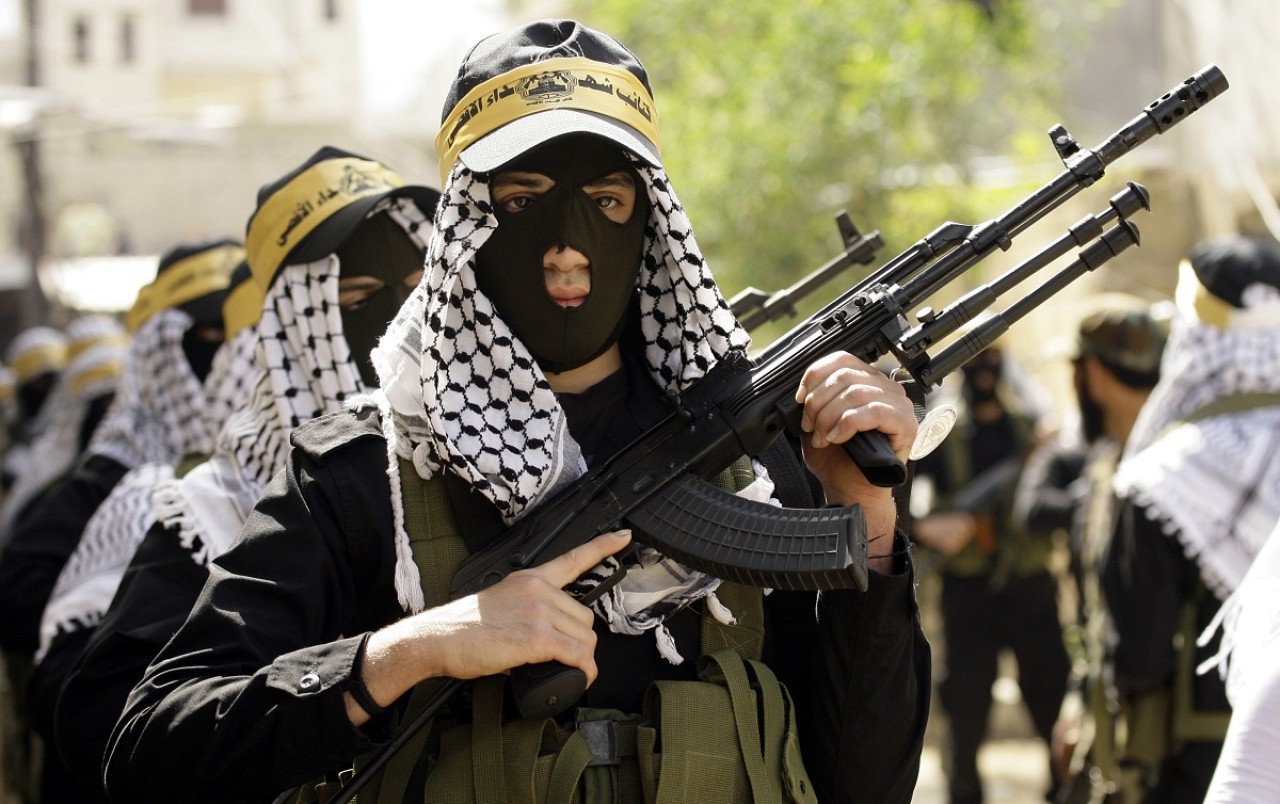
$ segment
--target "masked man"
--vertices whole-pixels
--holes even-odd
[[[1101,583],[1113,632],[1108,659],[1128,732],[1119,761],[1126,801],[1201,802],[1205,796],[1226,732],[1229,708],[1220,676],[1195,674],[1195,666],[1210,656],[1216,645],[1198,646],[1196,639],[1243,577],[1280,516],[1280,286],[1280,252],[1271,241],[1228,236],[1199,244],[1180,268],[1175,310],[1157,384],[1132,429],[1113,482],[1118,499],[1116,528],[1102,567]]]
[[[120,800],[266,798],[305,782],[330,794],[357,759],[387,740],[413,703],[444,677],[474,681],[409,751],[376,783],[387,800],[542,800],[611,792],[637,802],[646,788],[660,801],[843,800],[909,801],[914,786],[927,707],[928,652],[918,631],[908,563],[890,489],[872,487],[839,445],[861,430],[880,430],[902,456],[915,438],[915,415],[901,388],[864,363],[837,353],[814,362],[796,393],[803,406],[810,503],[861,504],[867,517],[873,575],[868,591],[769,595],[710,579],[652,551],[591,609],[562,589],[627,546],[629,533],[607,533],[555,559],[450,603],[448,568],[667,413],[668,399],[747,342],[708,271],[658,157],[655,112],[644,69],[623,45],[571,21],[553,19],[487,38],[466,57],[446,105],[439,141],[444,189],[427,254],[426,274],[374,352],[381,388],[374,404],[299,426],[285,468],[268,487],[234,546],[215,561],[199,603],[135,689],[109,745],[106,772],[109,793]],[[538,721],[504,717],[504,672],[549,659],[577,668],[594,684],[566,717]],[[759,499],[773,496],[766,468],[746,463],[724,482]]]
[[[244,359],[250,370],[234,409],[218,435],[213,455],[190,471],[159,484],[153,493],[156,503],[144,526],[150,528],[126,567],[120,566],[101,622],[87,635],[61,688],[54,728],[59,753],[74,772],[99,781],[105,743],[130,691],[158,651],[186,617],[208,575],[208,563],[228,548],[269,480],[282,467],[293,427],[316,416],[342,411],[347,402],[373,389],[376,378],[367,357],[380,335],[420,279],[429,224],[439,194],[429,188],[411,185],[380,163],[336,148],[324,148],[283,178],[263,187],[246,242],[256,277],[228,295],[223,312],[230,346],[244,341]],[[323,222],[285,250],[265,240],[266,228],[252,223],[275,206],[293,208],[312,197],[317,181],[337,191],[326,202]],[[364,177],[358,183],[349,180],[353,172]]]

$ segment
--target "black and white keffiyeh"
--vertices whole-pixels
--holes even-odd
[[[568,431],[563,410],[540,368],[475,283],[474,255],[497,227],[486,178],[456,163],[440,201],[422,283],[409,298],[372,355],[383,388],[378,396],[390,451],[397,554],[396,588],[401,604],[409,612],[422,611],[424,601],[405,530],[396,457],[408,459],[423,479],[442,471],[454,472],[490,501],[510,524],[586,470],[581,453]],[[663,171],[632,159],[652,205],[639,284],[644,355],[650,375],[661,389],[680,392],[733,350],[747,348],[750,339],[732,315],[699,251],[688,220]],[[712,578],[700,586],[714,588]]]
[[[173,464],[189,453],[207,453],[211,449],[213,432],[206,417],[207,402],[204,387],[193,371],[182,347],[183,334],[192,324],[191,316],[180,310],[171,308],[159,312],[147,321],[133,334],[115,399],[85,452],[111,458],[130,469],[145,463]]]
[[[1216,399],[1244,394],[1280,392],[1280,295],[1272,288],[1256,285],[1252,303],[1225,329],[1203,323],[1182,312],[1174,319],[1161,368],[1161,378],[1139,416],[1115,476],[1114,487],[1122,497],[1131,497],[1150,511],[1197,562],[1207,586],[1221,599],[1237,587],[1280,515],[1280,406],[1260,407],[1186,422],[1182,420]]]
[[[141,537],[155,520],[152,498],[157,483],[173,476],[172,465],[148,463],[129,470],[91,517],[85,528],[85,534],[59,575],[41,620],[39,648],[35,660],[40,661],[57,635],[97,625],[114,595],[129,560]]]
[[[153,498],[158,484],[173,479],[173,468],[185,455],[210,453],[215,423],[208,418],[209,389],[197,378],[182,347],[183,334],[193,325],[190,315],[172,307],[158,312],[133,334],[116,397],[86,452],[113,458],[130,469],[88,520],[75,550],[64,567],[46,609],[41,626],[41,655],[56,634],[95,625],[107,608],[137,545],[157,518]],[[214,382],[229,382],[225,370]]]
[[[288,437],[293,428],[315,417],[338,411],[367,392],[343,332],[339,300],[340,260],[335,254],[314,262],[284,266],[266,294],[259,324],[244,331],[251,337],[252,359],[243,362],[251,368],[253,378],[219,432],[212,458],[180,479],[161,484],[156,493],[157,518],[167,527],[175,527],[194,560],[203,565],[229,547],[266,484],[283,465],[289,448]],[[369,211],[369,218],[384,211],[422,249],[426,249],[421,233],[430,221],[410,198],[398,197],[385,200]]]
[[[257,340],[253,327],[246,327],[233,335],[216,352],[204,384],[207,401],[205,414],[209,424],[210,432],[216,432],[234,411],[244,406],[257,376],[253,355]]]
[[[80,451],[80,433],[82,424],[93,400],[115,391],[127,351],[126,336],[123,327],[110,318],[95,316],[75,320],[67,329],[68,338],[78,347],[59,376],[40,415],[42,423],[37,434],[28,446],[28,457],[25,470],[17,475],[13,486],[5,497],[3,511],[0,515],[0,534],[7,534],[18,514],[35,498],[71,469]]]

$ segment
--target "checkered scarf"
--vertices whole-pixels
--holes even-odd
[[[205,415],[211,432],[217,432],[230,415],[245,404],[257,375],[253,360],[253,355],[257,340],[254,327],[246,327],[235,334],[216,351],[204,384],[207,400]]]
[[[85,348],[71,360],[60,374],[41,413],[42,425],[30,445],[24,471],[17,475],[13,486],[5,497],[3,511],[0,515],[0,532],[7,535],[16,517],[30,502],[71,469],[80,451],[80,431],[91,402],[101,396],[114,391],[119,380],[119,372],[111,369],[123,363],[128,348],[117,339],[124,334],[123,328],[110,319],[95,317],[91,320],[79,319],[68,328],[68,336],[79,342],[97,340],[95,344]]]
[[[112,490],[87,523],[83,537],[60,573],[42,618],[40,629],[40,642],[36,657],[40,662],[55,636],[97,625],[114,595],[129,560],[140,539],[155,520],[151,497],[158,483],[173,476],[172,466],[153,463],[147,463],[130,470]]]
[[[1280,391],[1280,299],[1263,304],[1271,313],[1253,317],[1261,326],[1220,329],[1184,315],[1175,318],[1161,368],[1161,378],[1139,416],[1115,476],[1115,491],[1143,505],[1198,563],[1207,586],[1222,599],[1238,585],[1280,515],[1280,407],[1265,407],[1217,415],[1188,423],[1180,421],[1213,400],[1239,394]]]
[[[397,456],[410,461],[423,479],[443,470],[454,472],[492,503],[510,524],[586,471],[580,449],[569,434],[562,408],[536,361],[475,285],[474,256],[497,227],[487,179],[457,163],[442,196],[428,252],[425,277],[372,353],[382,386],[379,401],[390,451],[389,468],[396,525],[397,593],[406,611],[419,612],[425,604],[404,525]],[[648,372],[660,388],[678,392],[702,376],[733,349],[746,349],[750,339],[732,315],[699,251],[688,220],[664,172],[632,159],[651,205],[640,278],[640,323]]]
[[[114,458],[129,469],[88,520],[75,551],[63,568],[42,619],[40,657],[57,634],[95,625],[105,612],[136,547],[156,519],[152,497],[159,483],[173,478],[173,466],[186,455],[209,453],[216,425],[207,418],[211,387],[199,382],[182,348],[183,334],[193,325],[190,315],[174,307],[158,313],[140,327],[131,340],[116,397],[86,452]],[[230,370],[209,376],[217,386],[229,382]]]
[[[129,469],[145,463],[174,464],[188,453],[208,453],[212,445],[212,431],[206,416],[206,393],[192,369],[182,347],[183,334],[192,326],[192,319],[183,311],[171,308],[159,312],[140,327],[133,335],[115,400],[91,441],[86,454],[110,457]]]
[[[198,563],[206,563],[230,546],[249,511],[273,475],[284,465],[291,429],[313,418],[340,410],[366,391],[343,332],[339,300],[340,260],[333,254],[312,263],[287,265],[274,280],[266,296],[259,324],[244,331],[250,334],[253,359],[242,362],[253,369],[252,380],[240,394],[238,409],[226,419],[218,435],[213,458],[181,479],[162,484],[156,493],[157,517],[167,527],[176,528],[184,545]],[[371,209],[369,217],[386,211],[423,250],[426,245],[420,233],[430,221],[410,198],[390,198]]]

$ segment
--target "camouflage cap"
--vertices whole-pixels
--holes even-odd
[[[1081,320],[1078,328],[1076,346],[1076,359],[1093,354],[1106,366],[1144,374],[1157,372],[1167,336],[1163,325],[1148,309],[1129,306],[1109,306],[1093,310]]]

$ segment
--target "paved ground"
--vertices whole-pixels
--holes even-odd
[[[987,796],[987,804],[1044,804],[1043,792],[1046,786],[1045,751],[1037,741],[1020,739],[1001,739],[990,741],[979,753],[979,763]],[[946,804],[946,786],[938,751],[935,746],[927,746],[923,757],[920,777],[912,804]]]

